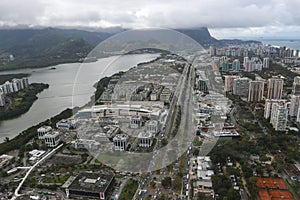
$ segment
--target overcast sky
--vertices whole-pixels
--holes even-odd
[[[300,38],[300,0],[184,0],[186,1],[172,0],[165,1],[159,0],[90,0],[86,1],[82,0],[0,0],[0,26],[14,26],[18,25],[43,26],[76,26],[99,27],[110,27],[119,26],[125,28],[158,27],[169,28],[192,28],[206,26],[210,29],[212,35],[218,38],[246,37],[287,36]]]

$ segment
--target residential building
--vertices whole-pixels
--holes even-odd
[[[267,119],[271,116],[271,112],[273,103],[286,104],[286,100],[280,99],[275,99],[277,100],[271,99],[266,99],[265,103],[264,112],[264,118]]]
[[[294,79],[292,90],[292,94],[295,95],[300,95],[300,76],[296,76]]]
[[[216,47],[212,46],[210,46],[210,56],[215,56],[216,54]]]
[[[240,61],[237,59],[235,59],[232,63],[232,70],[237,71],[241,70],[240,69]]]
[[[5,94],[1,88],[0,89],[0,107],[6,106],[5,105]]]
[[[233,94],[244,97],[247,97],[248,95],[249,87],[249,83],[250,79],[246,77],[242,77],[244,78],[238,78],[234,79],[232,84],[233,86]]]
[[[117,151],[126,151],[128,144],[128,135],[124,134],[117,134],[113,139],[114,146],[114,150]]]
[[[277,131],[285,131],[286,129],[287,120],[288,110],[286,106],[284,104],[280,103],[273,103],[272,106],[270,122],[273,126],[273,128]]]
[[[250,81],[249,84],[248,101],[255,101],[257,102],[263,100],[264,85],[264,81]]]
[[[205,80],[199,80],[198,83],[198,87],[199,91],[201,91],[205,93],[208,93],[208,88]]]
[[[221,67],[221,71],[226,72],[229,70],[229,65],[228,60],[225,60],[220,62]]]
[[[112,189],[114,185],[115,181],[115,175],[111,173],[99,173],[85,172],[81,172],[75,177],[71,177],[66,181],[62,187],[63,188],[65,189],[68,200],[70,198],[74,198],[78,197],[82,199],[96,199],[107,200],[109,195],[109,193]]]
[[[298,112],[300,104],[300,95],[292,95],[291,98],[291,102],[290,106],[289,115],[292,117],[297,117]]]
[[[58,145],[60,142],[60,133],[57,131],[54,131],[47,133],[43,136],[44,138],[45,144],[49,147],[54,147],[58,146]]]
[[[264,57],[266,58],[263,58],[263,68],[269,68],[270,59],[268,57]]]
[[[268,86],[267,99],[281,99],[283,90],[283,81],[282,79],[273,77],[274,78],[268,79]]]
[[[233,80],[241,77],[237,76],[223,76],[225,77],[225,81],[224,90],[226,92],[231,92],[233,89]]]

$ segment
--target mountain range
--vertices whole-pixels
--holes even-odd
[[[53,65],[60,63],[71,62],[77,62],[81,58],[85,57],[95,46],[104,40],[114,35],[116,33],[106,32],[103,28],[101,32],[72,29],[50,28],[33,29],[28,28],[24,29],[0,29],[0,70],[13,69],[25,67],[39,67]],[[181,32],[192,38],[204,47],[209,47],[210,45],[219,46],[225,46],[230,44],[253,43],[259,43],[256,41],[228,40],[218,40],[210,35],[208,29],[204,27],[205,28],[189,29],[177,29],[177,31]],[[14,57],[13,61],[9,60],[9,55],[13,55]]]

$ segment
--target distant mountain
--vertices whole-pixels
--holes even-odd
[[[196,41],[204,47],[207,47],[218,42],[218,40],[211,36],[207,28],[205,27],[201,27],[203,28],[193,29],[178,29],[176,30],[184,34],[185,34],[190,37]]]
[[[34,67],[54,65],[59,63],[70,62],[78,62],[80,58],[84,57],[100,42],[115,34],[118,31],[124,31],[124,29],[115,29],[115,32],[102,30],[103,32],[90,31],[73,29],[45,28],[35,29],[25,28],[27,29],[0,29],[0,70],[9,69],[14,69],[24,67]],[[197,28],[195,29],[179,29],[176,30],[189,36],[199,43],[204,47],[209,47],[210,45],[219,46],[225,46],[231,44],[238,45],[236,44],[257,43],[259,42],[255,41],[227,40],[218,40],[211,36],[207,28]],[[8,62],[10,53],[14,56],[15,60],[12,62]]]
[[[237,39],[224,39],[218,40],[210,35],[209,30],[205,27],[201,27],[203,28],[189,29],[180,29],[176,30],[187,35],[196,41],[204,47],[206,48],[212,45],[215,46],[219,47],[231,45],[237,45],[255,43],[259,44],[262,42],[252,40],[246,41],[241,40]]]
[[[50,28],[45,29],[26,29],[4,30],[0,30],[0,53],[6,52],[13,54],[16,58],[33,57],[45,56],[50,54],[51,56],[54,52],[50,49],[57,50],[62,50],[69,46],[73,48],[71,51],[69,56],[74,57],[73,52],[87,53],[85,50],[90,50],[97,44],[112,35],[108,33],[92,32],[77,30],[70,30]],[[83,50],[85,52],[80,52]]]

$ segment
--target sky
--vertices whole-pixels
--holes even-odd
[[[186,1],[172,0],[165,1],[159,0],[90,0],[86,1],[80,0],[0,0],[0,27],[12,27],[22,25],[26,25],[32,27],[43,26],[50,27],[79,27],[104,28],[111,27],[134,28],[156,27],[167,28],[187,28],[208,27],[212,35],[218,38],[241,38],[272,37],[300,38],[300,0],[184,0]]]

